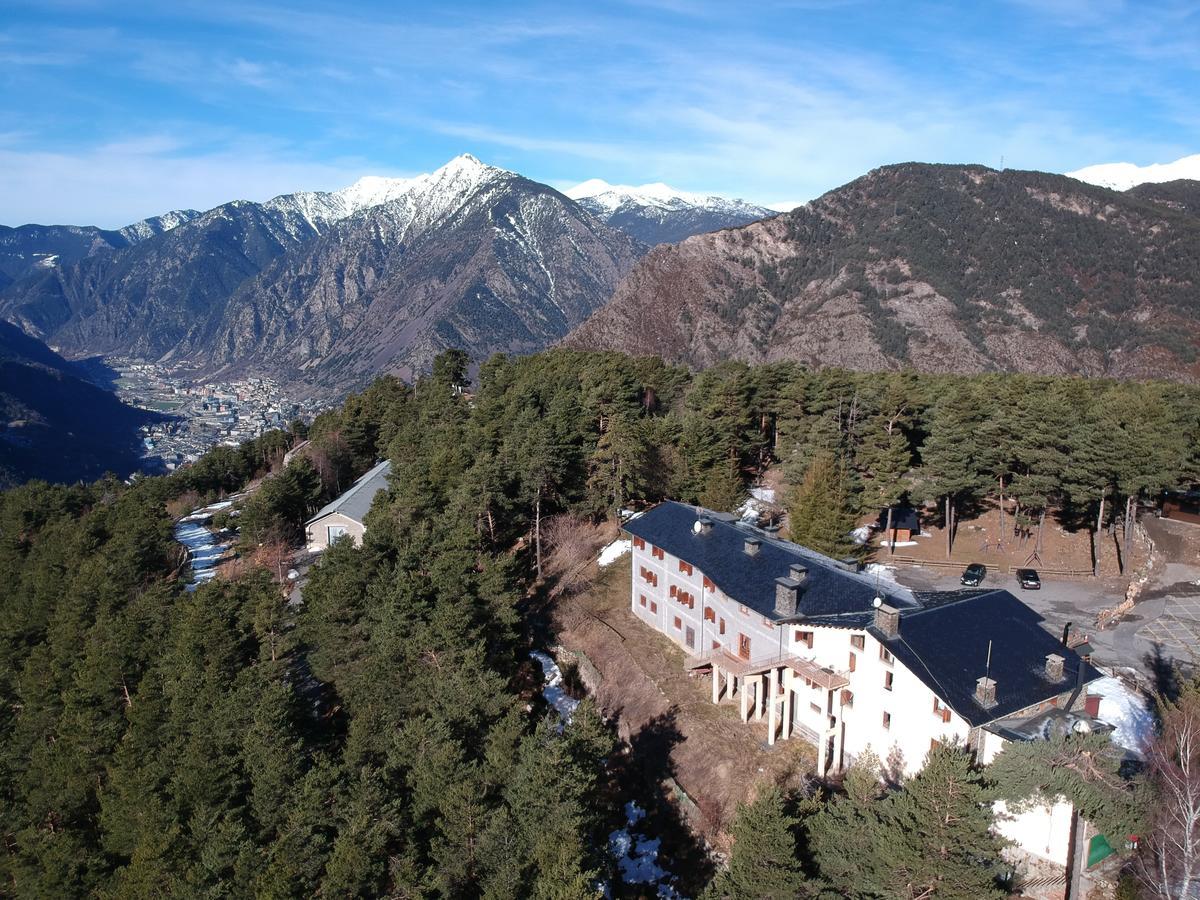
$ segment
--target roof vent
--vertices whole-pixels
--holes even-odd
[[[900,614],[896,608],[881,602],[875,609],[874,622],[875,627],[888,638],[894,637],[898,634],[900,622]]]
[[[775,612],[779,617],[788,618],[796,616],[800,584],[791,578],[781,577],[776,579]]]
[[[759,552],[761,548],[761,540],[754,538],[747,538],[744,543],[744,552],[750,556],[756,556]]]
[[[712,529],[712,520],[707,517],[699,517],[693,526],[693,533],[697,535],[705,535],[710,533]]]
[[[982,677],[977,680],[977,684],[975,692],[975,699],[980,705],[986,708],[992,707],[996,705],[996,681],[989,677]]]
[[[1045,665],[1045,672],[1047,680],[1053,682],[1057,682],[1062,680],[1064,676],[1064,665],[1065,661],[1064,657],[1058,654],[1050,654],[1046,656]]]

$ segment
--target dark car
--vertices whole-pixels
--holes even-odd
[[[1036,590],[1040,589],[1041,585],[1040,577],[1037,571],[1032,569],[1025,568],[1016,570],[1015,575],[1021,587],[1025,589]]]
[[[967,566],[962,575],[961,580],[961,584],[966,586],[973,587],[978,586],[983,582],[987,571],[984,565],[976,563],[972,563]]]

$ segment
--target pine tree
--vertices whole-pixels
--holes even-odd
[[[852,499],[847,495],[845,473],[840,464],[831,455],[823,454],[814,459],[800,485],[792,489],[786,503],[788,514],[791,540],[801,545],[835,558],[841,558],[859,550],[849,535],[854,527],[856,518]]]
[[[741,806],[732,827],[734,842],[728,868],[718,875],[705,893],[706,900],[779,900],[815,895],[802,869],[798,856],[795,830],[800,821],[787,814],[783,796],[777,788],[771,787],[762,791],[752,803]]]

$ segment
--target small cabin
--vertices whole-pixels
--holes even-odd
[[[1200,490],[1192,490],[1188,491],[1165,491],[1161,506],[1161,517],[1194,524],[1200,524]]]

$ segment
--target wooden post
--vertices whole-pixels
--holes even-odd
[[[773,670],[769,670],[768,675],[769,681],[768,704],[768,744],[773,746],[776,739],[777,717],[777,685]]]

